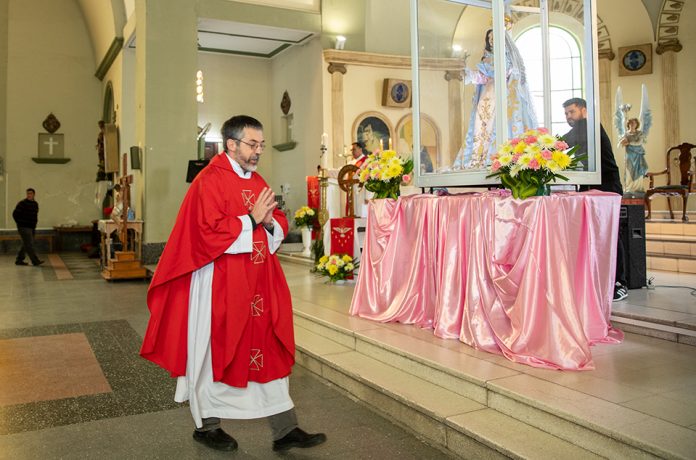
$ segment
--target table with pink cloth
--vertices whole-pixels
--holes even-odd
[[[414,195],[394,200],[374,200],[370,203],[366,233],[359,274],[350,309],[350,314],[382,322],[400,322],[432,329],[437,337],[459,340],[477,349],[500,354],[512,361],[550,369],[588,370],[594,368],[590,346],[599,342],[621,343],[624,334],[612,328],[609,320],[613,294],[620,205],[620,195],[598,191],[562,193],[522,200],[512,198],[507,190],[446,196]]]

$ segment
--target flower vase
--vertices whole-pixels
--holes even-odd
[[[302,242],[303,248],[302,255],[306,257],[311,256],[311,245],[312,241],[311,234],[311,228],[307,226],[303,226],[301,229]]]
[[[539,186],[535,195],[536,196],[550,196],[550,187],[548,184],[544,184],[540,186]]]

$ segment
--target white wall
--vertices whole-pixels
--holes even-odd
[[[303,45],[292,47],[275,57],[271,63],[271,76],[270,95],[273,136],[266,135],[267,140],[272,139],[274,145],[284,142],[285,133],[281,123],[283,113],[280,104],[284,91],[288,92],[292,103],[290,111],[294,122],[293,136],[298,145],[292,150],[280,152],[269,147],[266,154],[273,157],[273,175],[269,182],[276,193],[280,194],[280,184],[290,184],[290,192],[287,205],[292,212],[307,202],[306,183],[306,175],[316,175],[316,168],[319,163],[320,144],[322,132],[331,132],[322,126],[322,76],[323,67],[320,40],[316,38]]]
[[[204,103],[198,103],[198,125],[202,126],[209,121],[212,125],[207,137],[221,139],[220,131],[223,123],[232,116],[243,114],[257,118],[264,126],[264,134],[268,147],[262,156],[257,170],[269,183],[273,173],[273,167],[271,155],[270,140],[272,138],[271,97],[269,90],[271,78],[271,63],[267,60],[259,58],[234,56],[225,54],[198,53],[199,68],[204,72]],[[196,159],[196,152],[192,152],[191,159]]]
[[[25,188],[34,187],[40,207],[39,228],[70,223],[88,224],[100,215],[94,204],[95,181],[97,168],[96,140],[98,132],[97,122],[101,115],[101,84],[94,74],[95,69],[94,56],[88,32],[76,1],[30,0],[9,0],[9,31],[8,32],[6,155],[7,180],[1,186],[6,188],[8,207],[5,213],[5,227],[14,227],[11,213],[16,202],[25,197]],[[65,156],[72,159],[68,164],[37,164],[30,159],[37,156],[37,134],[45,131],[41,123],[51,111],[62,122],[58,133],[63,133],[65,141]]]

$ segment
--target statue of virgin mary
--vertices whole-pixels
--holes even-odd
[[[494,83],[495,73],[493,63],[493,32],[490,28],[486,33],[484,54],[475,70],[465,69],[466,75],[465,84],[476,84],[468,130],[464,146],[459,151],[452,166],[452,170],[471,169],[480,169],[489,165],[491,156],[496,152],[495,113],[495,94]],[[537,128],[537,120],[527,82],[524,63],[518,49],[508,31],[505,30],[505,52],[508,110],[508,137],[512,138],[520,135],[529,129]]]

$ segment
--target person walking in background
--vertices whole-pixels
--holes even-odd
[[[22,245],[17,255],[15,265],[28,265],[24,260],[27,255],[35,267],[45,263],[37,257],[34,247],[34,239],[35,231],[38,220],[38,214],[39,208],[38,204],[35,200],[35,190],[29,187],[26,191],[26,198],[18,203],[13,212],[13,217],[16,223],[19,234],[22,240]]]

